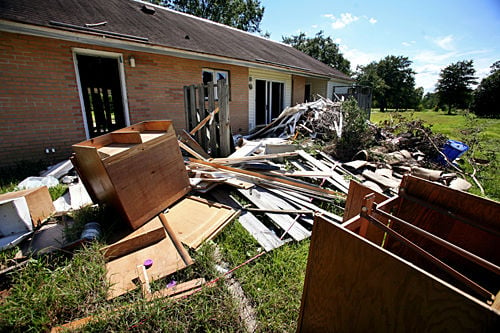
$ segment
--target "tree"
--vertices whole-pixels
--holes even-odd
[[[440,104],[448,106],[448,114],[451,114],[452,107],[467,108],[472,100],[472,94],[473,90],[470,85],[476,84],[475,70],[473,66],[473,60],[461,61],[449,65],[440,72],[440,78],[438,81],[436,88],[439,98]]]
[[[356,75],[356,80],[358,84],[371,86],[373,89],[373,96],[382,112],[388,107],[397,108],[395,109],[415,107],[415,102],[417,98],[417,94],[421,94],[421,90],[415,91],[415,73],[410,67],[412,63],[407,57],[390,55],[386,57],[378,62],[373,62],[365,66],[359,66]]]
[[[237,28],[249,32],[260,32],[260,25],[264,12],[264,7],[260,5],[260,0],[149,0],[150,2],[162,5],[171,9],[186,13]]]
[[[422,100],[422,104],[425,109],[433,109],[437,107],[438,107],[438,97],[436,93],[433,93],[429,92],[424,95]]]
[[[500,117],[500,61],[496,61],[491,67],[490,75],[482,79],[480,85],[476,89],[474,93],[474,101],[471,108],[474,113],[478,116]]]
[[[350,76],[350,62],[344,58],[339,49],[339,46],[332,40],[330,36],[327,37],[323,36],[323,31],[319,31],[314,37],[310,38],[306,37],[305,33],[301,33],[298,35],[289,37],[283,36],[282,39],[283,43],[288,44],[306,54]]]

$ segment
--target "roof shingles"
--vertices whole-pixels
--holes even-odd
[[[93,24],[106,21],[107,23],[94,29],[147,38],[149,43],[156,45],[252,62],[262,62],[270,64],[280,64],[285,67],[298,68],[310,73],[350,80],[349,76],[287,45],[269,40],[252,34],[192,16],[157,6],[154,14],[148,14],[140,9],[145,3],[133,0],[0,0],[0,19],[54,28],[59,28],[49,22],[53,21],[83,27],[87,24]]]

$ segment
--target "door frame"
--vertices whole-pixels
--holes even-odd
[[[273,83],[277,83],[282,85],[281,94],[281,103],[283,108],[285,104],[285,91],[286,83],[282,81],[270,79],[255,78],[255,86],[257,86],[257,81],[263,81],[265,84],[265,96],[263,96],[266,105],[265,110],[265,124],[271,123],[272,119],[273,90],[272,85]],[[257,99],[258,97],[256,91],[254,98]],[[255,125],[258,125],[256,119],[255,121]],[[279,110],[280,113],[283,110]],[[255,105],[257,104],[255,100]],[[257,111],[255,109],[255,114]],[[257,116],[254,117],[257,119]]]
[[[117,60],[119,75],[120,85],[122,93],[122,100],[124,116],[126,126],[130,126],[130,120],[128,104],[124,65],[123,56],[121,53],[112,52],[80,48],[72,48],[72,53],[76,76],[76,80],[80,102],[86,139],[90,139],[90,135],[87,120],[87,116],[84,101],[79,71],[78,66],[77,55],[82,55],[106,58],[111,58]]]

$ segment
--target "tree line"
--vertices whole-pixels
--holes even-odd
[[[468,109],[480,116],[500,117],[500,60],[491,65],[491,72],[487,77],[483,78],[477,87],[472,87],[478,83],[472,60],[464,60],[453,63],[441,70],[435,92],[429,92],[424,95],[424,88],[415,86],[415,71],[411,68],[412,62],[408,57],[389,55],[382,59],[357,68],[353,73],[350,69],[350,63],[341,53],[339,47],[330,36],[324,36],[323,31],[319,31],[314,37],[306,37],[305,33],[289,36],[282,36],[282,41],[332,67],[354,78],[357,84],[372,87],[373,105],[383,111],[389,108],[398,110],[405,109],[447,109],[449,114],[455,108]],[[183,12],[224,24],[249,32],[262,33],[260,25],[265,9],[258,0],[149,0],[150,2]],[[269,33],[265,32],[262,36],[269,37]]]

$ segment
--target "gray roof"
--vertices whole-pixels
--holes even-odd
[[[287,45],[273,41],[239,30],[203,19],[139,1],[129,0],[0,0],[0,19],[39,26],[91,34],[105,35],[109,38],[126,39],[149,45],[160,46],[207,55],[219,56],[254,63],[287,68],[307,74],[350,80],[349,76]],[[150,14],[143,7],[155,8],[154,14]],[[105,21],[105,25],[91,26]]]

